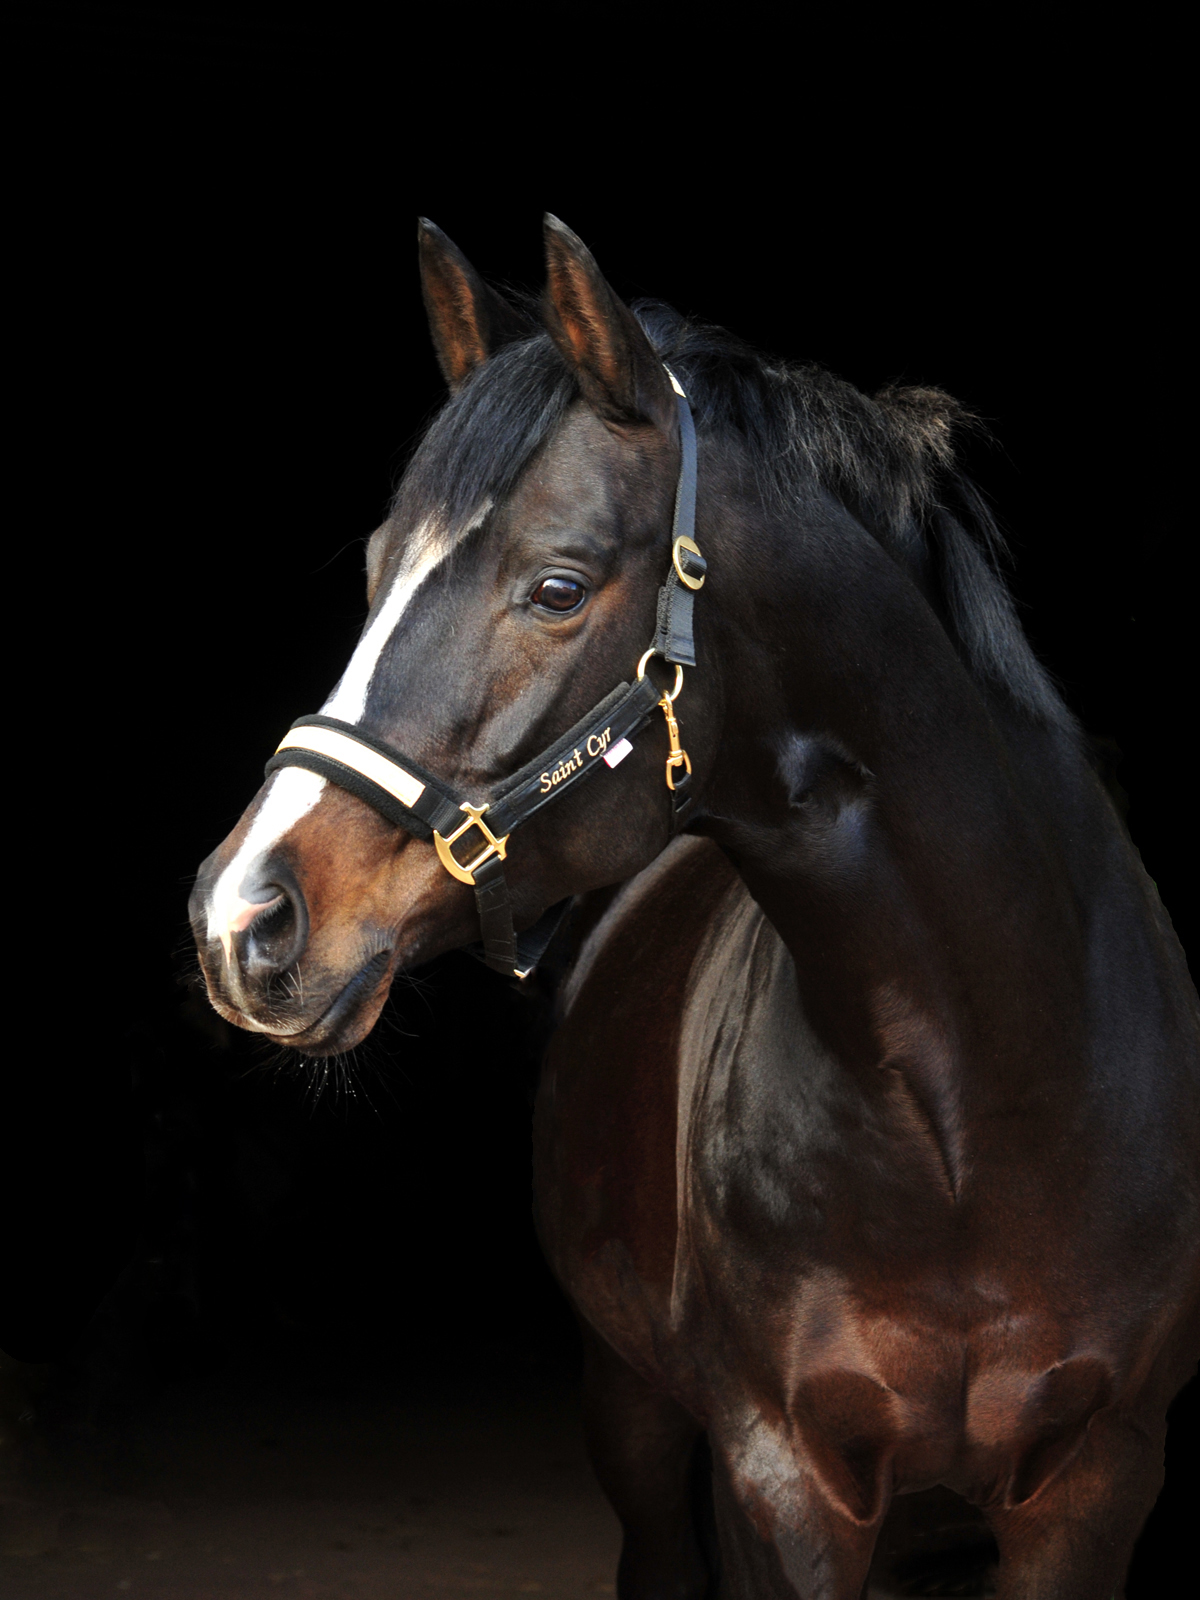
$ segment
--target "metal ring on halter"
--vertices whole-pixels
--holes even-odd
[[[681,690],[683,682],[683,667],[676,662],[675,666],[676,674],[675,682],[672,690],[664,696],[670,701],[674,702]],[[636,675],[638,682],[645,678],[645,667],[651,656],[660,653],[652,646],[643,655],[638,664]]]

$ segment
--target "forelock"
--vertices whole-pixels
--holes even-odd
[[[397,490],[391,514],[402,529],[427,525],[431,514],[450,529],[474,518],[482,504],[498,505],[560,422],[567,407],[578,395],[578,384],[545,332],[502,348],[483,364],[439,412],[418,446]]]

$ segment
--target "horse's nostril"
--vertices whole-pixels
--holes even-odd
[[[229,928],[231,933],[242,933],[269,911],[279,905],[284,898],[282,890],[273,897],[262,901],[246,902],[230,921]]]
[[[243,887],[244,907],[233,930],[233,942],[237,960],[245,977],[258,984],[264,984],[293,965],[302,952],[307,939],[308,921],[304,897],[298,885],[282,863],[277,863],[255,883]]]
[[[281,893],[248,920],[244,929],[248,943],[257,949],[266,949],[291,934],[295,923],[295,910],[288,895]]]

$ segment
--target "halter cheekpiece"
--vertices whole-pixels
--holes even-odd
[[[306,768],[358,797],[396,826],[434,844],[441,863],[452,876],[474,887],[483,941],[469,950],[491,968],[523,979],[535,968],[572,902],[570,896],[549,909],[531,928],[516,936],[504,867],[510,835],[541,809],[603,768],[614,769],[629,751],[629,741],[647,725],[656,706],[664,712],[670,742],[665,775],[676,829],[693,805],[690,760],[681,746],[673,704],[682,686],[684,667],[696,665],[693,626],[693,597],[705,582],[706,564],[695,541],[696,445],[694,422],[684,390],[668,366],[680,420],[681,462],[675,500],[671,568],[659,595],[655,637],[638,664],[633,684],[623,682],[555,743],[497,786],[490,800],[478,806],[430,772],[356,726],[318,713],[297,719],[266,766],[267,776],[286,765]],[[676,667],[674,687],[663,693],[645,674],[651,656],[658,656]],[[456,845],[471,852],[465,860],[453,853]]]

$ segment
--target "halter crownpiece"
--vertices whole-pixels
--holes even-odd
[[[664,711],[670,747],[666,762],[673,828],[678,829],[693,804],[690,759],[681,747],[674,703],[682,687],[683,667],[696,665],[693,626],[693,598],[705,582],[706,564],[695,541],[696,443],[693,417],[684,391],[668,366],[680,420],[681,462],[674,507],[671,568],[659,594],[655,637],[640,661],[632,684],[622,682],[589,713],[536,758],[496,786],[490,801],[477,805],[413,761],[355,725],[319,714],[299,717],[265,766],[266,776],[288,765],[314,772],[362,800],[392,824],[434,844],[441,863],[452,876],[474,887],[482,934],[481,944],[467,948],[492,969],[524,979],[534,969],[570,907],[572,896],[551,907],[531,928],[516,936],[504,869],[510,835],[544,807],[604,767],[615,769],[656,708]],[[662,693],[644,674],[650,658],[657,655],[677,667],[674,687]]]

